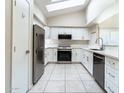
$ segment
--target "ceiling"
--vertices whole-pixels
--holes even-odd
[[[34,2],[44,14],[46,17],[50,17],[59,15],[73,12],[82,10],[86,8],[89,2],[89,0],[86,0],[84,4],[84,5],[77,6],[69,8],[64,9],[51,12],[48,12],[46,8],[46,5],[54,3],[55,2],[51,2],[51,0],[34,0]],[[65,1],[67,0],[60,0],[57,2]]]

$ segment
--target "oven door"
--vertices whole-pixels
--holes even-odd
[[[71,49],[58,49],[58,55],[57,60],[60,61],[71,61],[72,60],[71,56],[72,58],[72,54]]]

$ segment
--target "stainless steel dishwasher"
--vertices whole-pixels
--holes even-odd
[[[100,87],[104,89],[104,79],[105,65],[105,56],[103,55],[99,55],[101,54],[94,53],[93,56],[93,75],[96,81],[100,86]]]

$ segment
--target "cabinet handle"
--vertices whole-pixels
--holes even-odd
[[[107,73],[113,78],[115,78],[115,76],[110,73]]]
[[[115,65],[114,61],[112,64]]]
[[[113,89],[112,91],[110,87],[107,88],[112,92],[110,93],[114,93]]]
[[[31,52],[28,50],[26,50],[26,54],[29,54]]]

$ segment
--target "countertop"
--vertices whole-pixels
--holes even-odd
[[[82,48],[82,49],[92,52],[104,55],[108,57],[115,58],[113,59],[119,60],[119,55],[118,51],[106,50],[98,51],[100,50],[92,50],[88,48]]]
[[[103,51],[96,50],[92,50],[88,48],[80,47],[67,47],[63,48],[57,47],[47,47],[44,49],[81,49],[85,50],[96,53],[104,55],[108,57],[115,58],[113,59],[119,60],[119,55],[118,51],[112,50],[101,50]]]
[[[44,49],[83,49],[79,47],[80,48],[76,47],[48,47]]]

